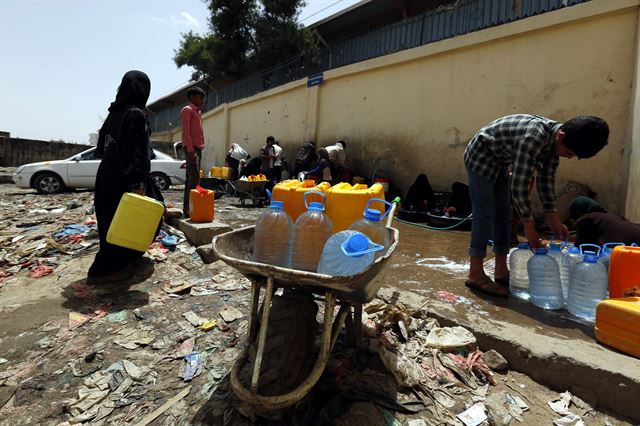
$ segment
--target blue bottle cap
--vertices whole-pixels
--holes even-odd
[[[280,201],[271,201],[269,208],[279,210],[283,210],[284,204],[284,202]]]
[[[561,251],[561,244],[557,243],[551,243],[550,246],[550,251]]]
[[[583,259],[585,262],[590,263],[597,263],[598,257],[596,253],[595,252],[587,251],[584,254]]]
[[[347,240],[345,248],[346,248],[348,252],[361,252],[367,250],[368,246],[368,240],[363,234],[357,234],[352,236]]]
[[[381,218],[381,212],[375,209],[366,209],[364,213],[364,217],[369,220],[375,222],[379,222]]]
[[[546,248],[538,248],[535,250],[535,254],[540,255],[545,255],[549,252],[548,251]]]
[[[518,249],[529,249],[529,246],[527,242],[522,242],[518,244]]]
[[[323,211],[324,209],[323,204],[319,202],[311,202],[310,204],[309,202],[308,210],[317,211]]]
[[[571,246],[568,252],[572,254],[580,254],[580,248],[575,246]]]

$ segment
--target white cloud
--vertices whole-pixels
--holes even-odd
[[[151,17],[151,21],[159,25],[163,25],[172,27],[176,28],[177,27],[197,29],[201,26],[198,20],[187,12],[181,12],[180,17],[172,15],[167,18],[161,17]]]

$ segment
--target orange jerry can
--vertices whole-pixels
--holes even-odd
[[[214,219],[214,191],[197,186],[196,189],[192,189],[190,192],[189,207],[189,217],[192,222],[212,222]]]
[[[640,296],[640,247],[622,246],[616,246],[613,251],[610,258],[609,271],[609,289],[611,298],[618,298],[632,296]]]
[[[293,222],[302,214],[307,211],[304,200],[304,194],[309,191],[316,191],[324,193],[330,188],[330,184],[326,182],[321,183],[317,185],[314,180],[307,180],[303,181],[293,180],[286,180],[275,185],[273,192],[273,199],[284,203],[284,210],[289,215]],[[324,202],[323,198],[320,195],[312,194],[307,197],[309,202]]]
[[[640,358],[640,297],[629,297],[631,298],[610,299],[602,301],[597,305],[595,331],[596,337],[600,342],[626,353]]]

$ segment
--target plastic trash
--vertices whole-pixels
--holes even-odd
[[[283,203],[279,201],[272,201],[267,210],[261,215],[256,224],[253,252],[253,259],[255,262],[264,263],[276,266],[288,267],[291,250],[291,240],[293,233],[294,226],[290,218],[283,209]]]
[[[444,351],[454,351],[461,348],[468,348],[476,346],[476,338],[470,331],[460,326],[453,327],[435,328],[431,330],[426,339],[426,346],[443,350]]]
[[[307,197],[311,194],[319,194],[326,202],[326,195],[318,191],[310,191],[305,193],[304,198],[307,211],[298,218],[295,223],[292,240],[291,263],[291,268],[312,272],[316,272],[321,257],[327,240],[331,237],[333,224],[330,218],[324,213],[325,205],[318,202],[307,203]]]
[[[510,293],[519,298],[526,300],[528,300],[530,296],[529,291],[529,278],[527,268],[527,264],[529,260],[533,255],[529,248],[528,243],[519,243],[517,249],[511,252],[509,259],[510,281],[509,285]]]
[[[368,202],[363,213],[363,218],[352,224],[349,229],[351,230],[360,232],[367,236],[372,242],[383,247],[386,250],[381,250],[376,253],[376,258],[384,255],[390,244],[389,232],[386,227],[383,221],[391,210],[392,204],[382,199],[372,198]],[[372,202],[384,203],[390,207],[383,214],[380,210],[369,208]]]
[[[544,309],[560,309],[564,307],[564,299],[561,285],[559,268],[555,259],[548,255],[547,249],[543,248],[538,248],[528,262],[527,267],[530,283],[530,299],[533,304]]]
[[[618,242],[613,242],[611,243],[607,243],[603,245],[598,261],[605,266],[608,273],[610,260],[613,249],[617,246],[624,246],[624,243]]]
[[[554,243],[552,242],[549,248],[548,255],[554,258],[557,262],[560,274],[560,279],[562,287],[563,296],[566,301],[567,296],[568,297],[570,273],[570,260],[562,250],[563,244],[559,243]]]
[[[584,254],[584,260],[574,265],[571,270],[571,280],[567,308],[572,315],[591,321],[595,321],[596,313],[596,305],[601,301],[607,298],[608,288],[608,281],[606,267],[598,261],[597,253],[586,251]]]
[[[374,261],[375,252],[382,250],[383,246],[375,244],[360,232],[347,230],[337,233],[328,240],[323,250],[321,258],[318,267],[318,273],[336,276],[350,276],[358,274],[368,268]]]
[[[375,348],[378,353],[381,360],[387,370],[392,373],[396,381],[400,386],[407,387],[412,387],[418,384],[422,377],[422,372],[418,364],[414,361],[401,354],[396,354],[387,350],[379,344],[375,344]]]

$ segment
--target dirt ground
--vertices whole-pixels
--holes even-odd
[[[183,241],[172,251],[153,250],[130,271],[130,277],[123,283],[90,287],[85,281],[86,272],[97,250],[97,238],[92,222],[92,192],[80,191],[45,197],[10,185],[0,185],[0,424],[14,425],[101,424],[206,424],[251,424],[251,420],[239,414],[247,412],[230,392],[228,374],[245,343],[250,281],[222,262],[204,265],[193,247]],[[477,402],[484,402],[493,395],[519,396],[529,409],[505,420],[492,417],[490,424],[550,425],[561,416],[552,411],[547,402],[559,399],[558,394],[515,372],[492,373],[496,385],[489,386],[487,379],[463,372],[446,382],[438,375],[434,386],[444,386],[452,394],[444,403],[439,389],[422,392],[398,384],[370,343],[384,338],[392,346],[406,350],[420,336],[419,330],[406,342],[399,343],[397,322],[382,323],[381,315],[369,317],[378,331],[369,337],[369,349],[349,349],[342,334],[326,372],[312,393],[299,404],[271,419],[255,418],[256,424],[421,425],[444,424],[463,425],[455,416]],[[236,227],[254,223],[262,210],[238,207],[233,199],[216,200],[216,219]],[[571,408],[587,425],[617,425],[630,424],[575,400]],[[80,236],[57,234],[65,225],[86,225]],[[166,200],[179,206],[181,191],[168,191]],[[190,373],[186,358],[196,352],[200,360]],[[204,319],[218,323],[208,332],[197,325]],[[416,356],[423,361],[431,356],[420,349]],[[415,313],[417,324],[429,322]],[[149,416],[160,408],[158,416]]]

